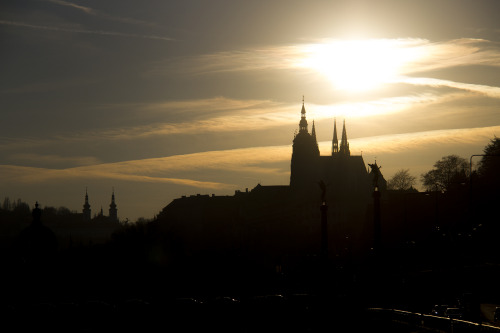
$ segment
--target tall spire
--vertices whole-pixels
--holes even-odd
[[[301,119],[299,123],[299,133],[306,132],[304,133],[308,133],[308,128],[307,130],[308,124],[306,118],[306,112],[304,104],[304,96],[303,98],[303,102],[301,112]]]
[[[313,119],[312,132],[311,134],[315,141],[316,141],[316,137],[315,124]]]
[[[344,118],[342,136],[339,151],[341,155],[350,156],[349,144],[347,140],[347,137],[345,124],[345,120]]]
[[[91,218],[91,212],[90,205],[88,199],[88,194],[87,189],[86,187],[85,202],[83,206],[83,216],[84,220],[90,220]]]
[[[117,206],[115,202],[114,188],[113,187],[112,194],[111,203],[109,207],[109,218],[115,221],[118,221],[117,212]]]
[[[336,118],[334,118],[334,128],[332,144],[332,155],[336,154],[339,152],[338,141],[337,135],[336,122]]]

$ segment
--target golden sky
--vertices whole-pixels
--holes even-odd
[[[322,155],[330,154],[334,117],[338,126],[345,118],[352,155],[363,155],[366,164],[377,160],[386,179],[403,167],[418,178],[444,155],[457,154],[468,159],[473,154],[480,154],[491,138],[500,135],[500,26],[496,14],[500,9],[498,1],[351,1],[267,1],[191,0],[174,2],[142,1],[121,1],[3,0],[0,12],[1,67],[0,86],[0,199],[6,196],[45,206],[64,206],[80,212],[87,187],[92,211],[107,210],[114,187],[120,218],[152,217],[174,198],[198,193],[226,195],[258,185],[288,185],[292,138],[298,127],[303,96],[310,126],[314,120]]]

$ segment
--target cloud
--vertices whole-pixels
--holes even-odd
[[[387,135],[349,140],[351,151],[362,151],[371,155],[384,153],[395,154],[415,150],[424,150],[436,145],[455,145],[459,146],[474,145],[481,145],[500,134],[500,126],[485,127],[458,129],[439,130],[411,133]],[[323,142],[322,145],[325,146],[332,143]]]
[[[220,97],[216,98],[180,101],[171,101],[160,103],[126,104],[107,104],[97,108],[104,110],[115,110],[132,109],[136,112],[141,114],[143,119],[151,118],[148,124],[136,126],[123,126],[119,128],[112,128],[66,133],[61,133],[41,139],[31,138],[16,139],[6,138],[0,138],[0,150],[14,150],[26,147],[37,147],[46,146],[59,142],[81,142],[130,140],[160,136],[202,134],[249,131],[258,131],[283,126],[291,126],[296,127],[299,117],[300,105],[266,100],[239,100]],[[444,102],[459,97],[455,94],[436,94],[428,92],[420,94],[377,99],[361,102],[346,102],[324,105],[308,103],[306,107],[308,119],[321,120],[335,117],[354,118],[392,114],[408,110],[412,107]],[[174,121],[164,121],[165,117],[174,119]]]
[[[48,2],[53,3],[59,5],[70,7],[84,12],[88,14],[93,14],[95,15],[96,13],[92,8],[79,5],[67,1],[57,0],[47,0]]]
[[[113,31],[91,30],[71,28],[50,26],[37,25],[20,22],[8,21],[4,20],[0,20],[0,24],[4,25],[42,30],[55,31],[72,33],[93,34],[95,35],[112,36],[128,38],[135,38],[150,39],[168,41],[172,41],[175,39],[168,37],[156,35],[134,34],[117,32]]]
[[[195,74],[204,74],[218,72],[250,71],[272,69],[281,69],[285,70],[302,68],[306,69],[315,64],[308,63],[308,59],[317,60],[316,53],[332,53],[343,48],[344,44],[356,42],[332,39],[323,39],[315,42],[280,46],[271,46],[213,53],[187,58],[168,59],[168,61],[157,63],[158,67],[154,67],[154,72],[161,72],[161,68],[166,68],[170,71],[175,68]],[[376,39],[357,42],[367,44],[363,48],[386,46],[387,54],[402,62],[401,67],[402,74],[406,74],[442,68],[471,65],[481,65],[500,66],[500,47],[498,43],[482,39],[474,39],[466,38],[434,43],[426,39],[408,38],[401,38],[397,39]],[[370,54],[360,56],[369,58]]]
[[[149,73],[162,75],[173,72],[180,72],[184,74],[199,75],[224,72],[247,72],[269,70],[292,70],[296,73],[315,75],[328,75],[332,80],[334,76],[342,76],[345,80],[348,73],[336,73],[346,67],[350,68],[357,68],[352,63],[352,56],[347,55],[341,56],[337,54],[351,43],[358,43],[353,46],[359,62],[371,64],[371,67],[376,67],[379,61],[385,72],[386,67],[397,70],[397,75],[403,80],[388,79],[388,83],[411,83],[409,76],[419,73],[454,67],[472,66],[476,65],[500,67],[500,43],[479,39],[465,38],[433,43],[425,39],[406,38],[408,39],[379,39],[359,41],[349,41],[330,39],[319,40],[311,43],[277,46],[271,46],[219,52],[192,57],[170,58],[155,64]],[[413,84],[435,86],[439,85],[472,91],[480,91],[496,97],[498,93],[495,87],[468,84],[442,80],[437,84],[439,80],[435,78],[414,78]],[[374,52],[381,49],[376,58],[370,51],[372,47]],[[347,64],[332,64],[347,60]]]
[[[419,78],[405,77],[407,78],[402,78],[398,81],[402,83],[406,83],[414,85],[419,85],[435,87],[439,87],[443,86],[482,94],[491,97],[496,98],[500,98],[500,87],[488,86],[487,85],[471,84],[439,79],[427,78]]]
[[[58,5],[72,8],[93,16],[102,18],[108,20],[132,24],[136,24],[148,26],[156,26],[156,24],[149,22],[144,21],[126,17],[122,17],[110,15],[89,7],[84,6],[73,3],[68,1],[58,0],[45,0],[48,2]]]
[[[106,179],[127,181],[132,182],[155,183],[162,183],[180,185],[206,189],[224,189],[233,188],[234,185],[217,182],[201,181],[189,179],[162,177],[155,177],[144,175],[119,173],[108,170],[105,165],[101,168],[96,166],[89,169],[81,168],[59,169],[54,169],[27,167],[8,165],[0,165],[0,169],[1,173],[0,178],[3,182],[30,183],[30,184],[79,179]]]
[[[139,112],[144,112],[169,115],[178,114],[181,121],[173,122],[163,122],[158,118],[153,124],[117,129],[110,129],[97,132],[78,135],[78,138],[105,138],[111,140],[117,140],[181,134],[219,133],[228,132],[262,130],[287,125],[296,126],[299,118],[300,105],[284,103],[266,100],[238,100],[219,97],[211,99],[180,101],[137,105],[133,106]],[[309,120],[313,119],[318,120],[340,117],[358,118],[391,114],[405,111],[417,105],[419,106],[445,102],[462,96],[456,94],[439,94],[427,92],[426,93],[377,99],[360,102],[345,102],[323,105],[310,103],[306,104],[307,116]],[[119,108],[130,107],[125,105],[108,106],[107,107]],[[186,117],[190,120],[182,120]]]
[[[421,56],[413,62],[408,63],[403,70],[403,74],[409,74],[446,68],[462,66],[481,65],[500,67],[500,43],[482,39],[463,38],[442,42],[433,43],[429,42],[416,46],[418,52]]]
[[[89,165],[93,165],[101,163],[99,159],[91,156],[61,156],[50,154],[52,155],[46,155],[30,153],[19,153],[8,156],[8,159],[14,161],[18,163],[37,163],[37,165],[48,165],[52,166],[69,165],[67,164],[80,166]]]
[[[40,183],[72,179],[111,179],[135,182],[154,183],[167,183],[207,189],[215,189],[220,190],[233,189],[238,186],[225,181],[229,173],[236,173],[241,178],[260,175],[277,179],[281,179],[289,173],[288,167],[292,151],[291,144],[283,146],[258,147],[206,152],[157,158],[108,163],[64,169],[54,169],[25,167],[10,165],[0,165],[0,180],[7,182]],[[500,132],[500,126],[478,128],[443,130],[362,138],[349,140],[352,154],[363,151],[364,155],[395,154],[411,151],[422,151],[437,145],[452,145],[458,147],[477,145],[483,145]],[[329,154],[331,144],[330,140],[319,143],[322,154]],[[214,181],[205,181],[193,178],[207,177],[208,173]]]

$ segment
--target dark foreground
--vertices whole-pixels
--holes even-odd
[[[229,297],[219,297],[201,300],[192,298],[181,298],[158,300],[152,302],[136,299],[125,300],[114,304],[102,301],[87,301],[80,303],[48,303],[12,304],[4,306],[1,313],[4,318],[3,324],[18,331],[46,330],[50,332],[115,332],[119,331],[134,332],[203,332],[207,331],[228,332],[332,332],[358,332],[367,330],[371,324],[364,310],[354,305],[345,304],[340,300],[328,300],[305,294],[298,294],[285,297],[281,295],[260,296],[237,300]]]

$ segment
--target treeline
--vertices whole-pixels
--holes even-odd
[[[26,215],[31,215],[32,207],[21,199],[19,198],[14,200],[7,196],[4,198],[0,207],[0,212],[8,212],[16,214],[20,216]],[[48,216],[57,215],[61,215],[66,216],[75,214],[79,214],[75,211],[73,211],[66,207],[62,206],[59,207],[45,206],[42,210],[44,214]]]

